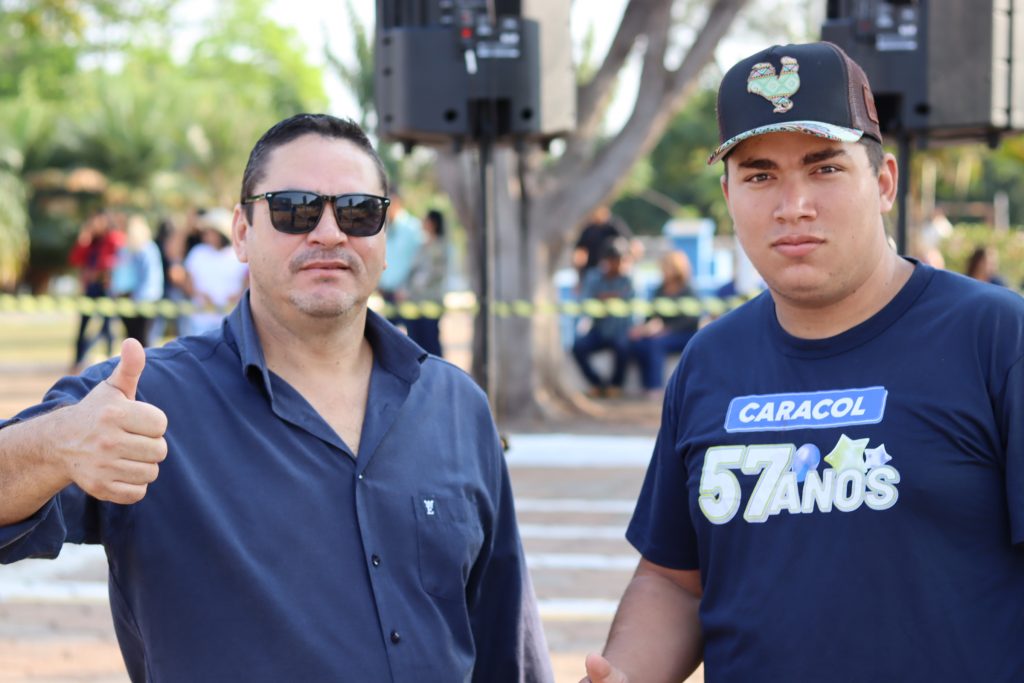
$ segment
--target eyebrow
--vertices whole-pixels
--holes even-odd
[[[838,157],[847,155],[846,149],[839,147],[830,147],[830,148],[808,153],[801,160],[802,165],[807,166]],[[770,158],[752,158],[742,160],[737,163],[740,168],[746,168],[758,170],[774,170],[778,168],[778,164]]]

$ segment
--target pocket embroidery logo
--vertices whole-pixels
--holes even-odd
[[[427,516],[435,516],[435,499],[424,499],[423,502]]]

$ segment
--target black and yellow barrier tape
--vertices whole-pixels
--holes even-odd
[[[690,297],[622,300],[617,299],[552,302],[532,302],[525,300],[495,301],[492,308],[498,318],[527,318],[536,315],[563,315],[594,318],[615,317],[645,318],[654,315],[665,317],[683,315],[698,317],[706,315],[717,316],[749,300],[752,296],[737,296],[726,299]],[[135,302],[127,298],[106,298],[102,297],[0,294],[0,313],[76,313],[109,317],[161,317],[170,318],[202,312],[216,312],[227,313],[230,309],[203,308],[187,301],[164,300],[151,302]],[[445,302],[429,301],[407,301],[392,305],[377,297],[370,298],[370,308],[388,317],[396,315],[406,319],[436,319],[446,312],[462,312],[474,315],[480,312],[480,305],[471,293],[459,292],[445,297]]]

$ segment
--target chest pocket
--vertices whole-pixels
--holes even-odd
[[[469,501],[463,499],[419,495],[412,498],[413,509],[416,520],[419,574],[424,590],[436,597],[447,599],[464,599],[467,581],[483,543],[484,535],[476,509]]]

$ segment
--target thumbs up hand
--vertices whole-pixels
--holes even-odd
[[[587,676],[580,681],[580,683],[628,683],[627,676],[613,666],[603,656],[592,653],[586,656],[585,665]]]
[[[111,374],[104,382],[118,390],[130,401],[134,401],[138,384],[146,362],[144,349],[137,340],[130,338],[123,341],[121,358]]]
[[[163,411],[151,405],[135,401],[136,390],[146,362],[145,353],[139,341],[128,339],[123,342],[121,359],[108,378],[98,384],[76,405],[54,413],[56,434],[67,477],[87,493],[98,499],[124,504],[136,503],[146,495],[148,485],[157,478],[160,463],[166,457],[167,445],[163,437],[167,427],[167,418]]]

